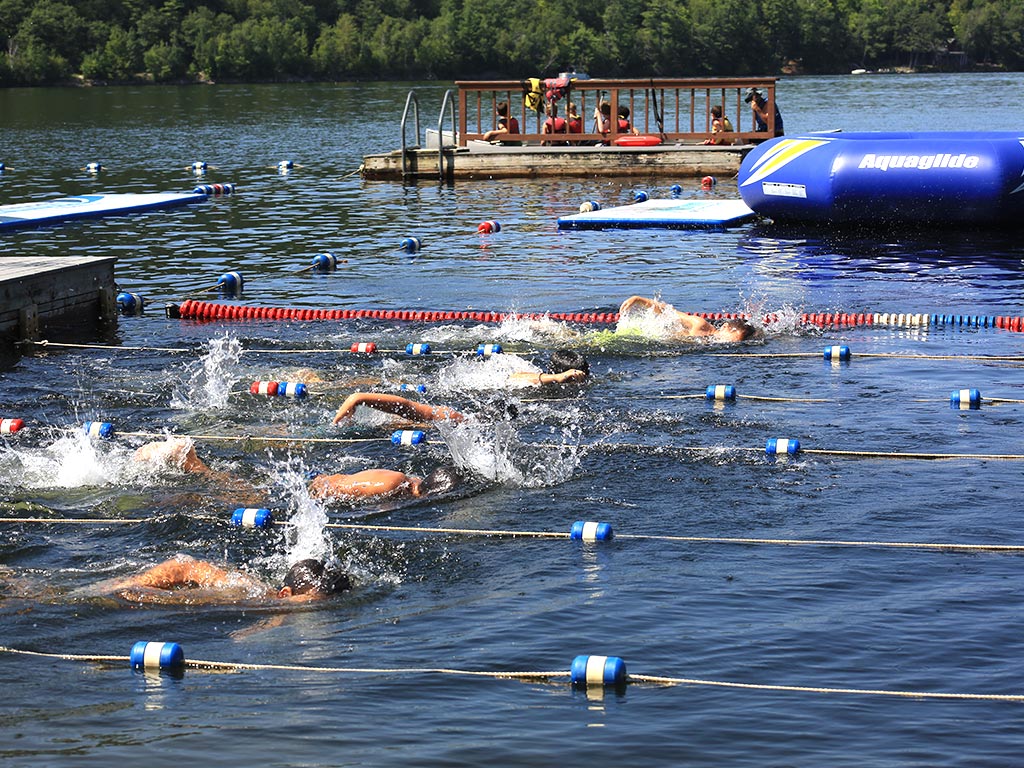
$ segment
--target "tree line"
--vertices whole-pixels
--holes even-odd
[[[813,74],[843,73],[852,69],[993,67],[1016,71],[1024,69],[1024,4],[1019,0],[573,0],[67,0],[0,0],[0,86],[64,83],[76,77],[105,82],[259,81],[289,80],[519,78],[552,75],[572,67],[598,77],[771,75],[786,71]]]

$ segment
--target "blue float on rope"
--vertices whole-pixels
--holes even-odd
[[[708,385],[706,389],[705,396],[707,400],[722,401],[734,401],[736,398],[736,389],[734,385],[720,385]]]
[[[205,184],[195,186],[192,193],[212,196],[232,195],[235,190],[234,185],[229,183]]]
[[[417,445],[423,443],[426,439],[426,435],[424,431],[420,430],[396,430],[391,437],[391,442],[396,445]]]
[[[771,455],[783,454],[796,455],[800,449],[800,445],[799,440],[783,438],[771,438],[766,441],[766,454]]]
[[[272,514],[270,510],[266,508],[238,508],[232,513],[231,523],[236,526],[247,527],[265,528],[271,525],[272,521]]]
[[[952,409],[963,410],[979,409],[981,406],[981,394],[979,389],[961,389],[952,391],[950,399],[950,405]]]
[[[114,429],[112,424],[108,422],[86,421],[83,426],[84,431],[89,437],[105,439],[112,437],[114,433]]]
[[[293,398],[294,399],[302,399],[308,396],[309,392],[305,383],[297,382],[278,382],[277,392],[277,396]]]
[[[407,253],[412,254],[419,252],[422,246],[422,243],[420,239],[416,237],[406,237],[401,241],[399,249]]]
[[[431,348],[429,343],[408,343],[406,347],[406,353],[413,356],[427,355],[431,353]]]
[[[573,686],[579,688],[612,686],[617,687],[624,686],[627,680],[627,673],[625,664],[621,657],[589,655],[579,655],[573,661],[571,667],[571,681]]]
[[[645,191],[639,191],[634,194],[634,203],[640,203],[645,202],[649,200],[649,194]]]
[[[128,292],[122,292],[117,295],[116,300],[117,305],[121,313],[125,315],[132,316],[142,314],[144,307],[144,302],[143,298],[140,294]]]
[[[843,345],[834,345],[825,348],[823,355],[825,361],[848,361],[851,355],[849,346]]]
[[[335,271],[337,266],[337,256],[332,252],[325,252],[315,256],[312,260],[311,265],[316,272],[327,273]]]
[[[478,345],[476,352],[477,356],[486,357],[495,354],[502,354],[502,345],[495,343],[482,343]]]
[[[683,189],[682,185],[678,184],[673,184],[670,188],[670,190],[673,195],[677,195],[682,193]]]
[[[222,292],[230,295],[242,293],[243,287],[243,279],[240,273],[236,271],[232,271],[223,274],[217,281],[216,286],[221,288]]]
[[[130,653],[130,663],[133,670],[164,670],[171,671],[180,670],[185,664],[184,652],[180,645],[176,643],[139,641],[134,644]]]
[[[605,541],[610,540],[614,537],[612,526],[607,523],[588,521],[575,521],[571,527],[570,532],[570,540],[595,541]]]

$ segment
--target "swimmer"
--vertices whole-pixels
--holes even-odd
[[[655,316],[668,315],[674,325],[670,332],[674,337],[685,338],[708,338],[716,341],[729,342],[738,342],[752,337],[757,333],[757,329],[747,321],[738,319],[726,320],[722,325],[717,327],[705,319],[695,315],[680,312],[668,304],[659,300],[636,296],[632,296],[622,303],[619,310],[619,322],[637,319],[641,319],[645,316]]]
[[[432,406],[391,394],[357,392],[349,396],[337,411],[332,422],[337,424],[353,416],[357,407],[361,405],[414,421],[436,421],[440,420],[463,421],[463,414],[447,406]]]
[[[383,469],[369,469],[350,474],[317,475],[309,485],[310,494],[315,498],[367,498],[406,494],[416,497],[446,492],[460,483],[462,479],[452,467],[439,467],[424,478],[407,475],[398,471]],[[136,453],[136,460],[160,463],[171,463],[183,471],[203,475],[217,475],[197,455],[189,438],[171,438],[167,440],[143,445]],[[250,503],[256,504],[263,503],[261,495]]]
[[[322,499],[333,498],[351,499],[408,495],[414,497],[420,497],[447,492],[461,483],[461,476],[452,467],[438,467],[423,479],[394,470],[380,469],[369,469],[350,474],[319,475],[312,480],[309,488],[311,497]]]
[[[327,568],[319,560],[305,559],[294,564],[287,573],[280,588],[275,589],[241,571],[224,569],[206,561],[197,560],[185,555],[180,555],[149,568],[139,574],[115,582],[108,588],[109,592],[132,602],[193,604],[200,603],[224,603],[245,600],[279,599],[300,602],[319,599],[350,589],[352,585],[348,574]]]
[[[133,459],[136,463],[163,466],[167,466],[191,473],[209,475],[213,474],[212,469],[196,455],[193,439],[186,437],[169,437],[163,440],[146,443],[135,451]]]
[[[551,354],[549,362],[550,373],[525,371],[510,374],[509,382],[525,386],[540,386],[585,381],[589,375],[589,364],[585,356],[575,350],[565,349],[558,349]]]

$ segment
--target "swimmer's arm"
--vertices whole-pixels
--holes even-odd
[[[586,374],[582,371],[575,369],[571,369],[559,373],[521,372],[517,372],[510,375],[510,381],[533,386],[540,386],[550,384],[562,384],[568,382],[582,381],[586,379]]]
[[[676,311],[676,320],[682,327],[686,335],[693,336],[706,336],[714,334],[715,330],[715,326],[700,316],[683,313]]]
[[[335,415],[332,423],[336,424],[350,417],[359,405],[364,405],[383,412],[409,419],[418,419],[424,421],[447,419],[458,421],[463,418],[462,414],[446,406],[431,406],[427,404],[413,401],[399,396],[380,393],[353,393],[344,402]]]
[[[116,590],[139,588],[147,588],[168,590],[188,584],[196,584],[205,587],[215,587],[225,583],[230,574],[226,571],[205,561],[171,559],[154,566],[139,574],[119,582],[115,587]]]

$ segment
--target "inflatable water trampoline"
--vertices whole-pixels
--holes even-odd
[[[752,211],[780,222],[803,222],[950,225],[994,224],[1004,226],[1024,226],[1024,131],[1020,133],[998,132],[870,132],[802,135],[776,138],[759,145],[744,158],[738,177],[739,193]]]

